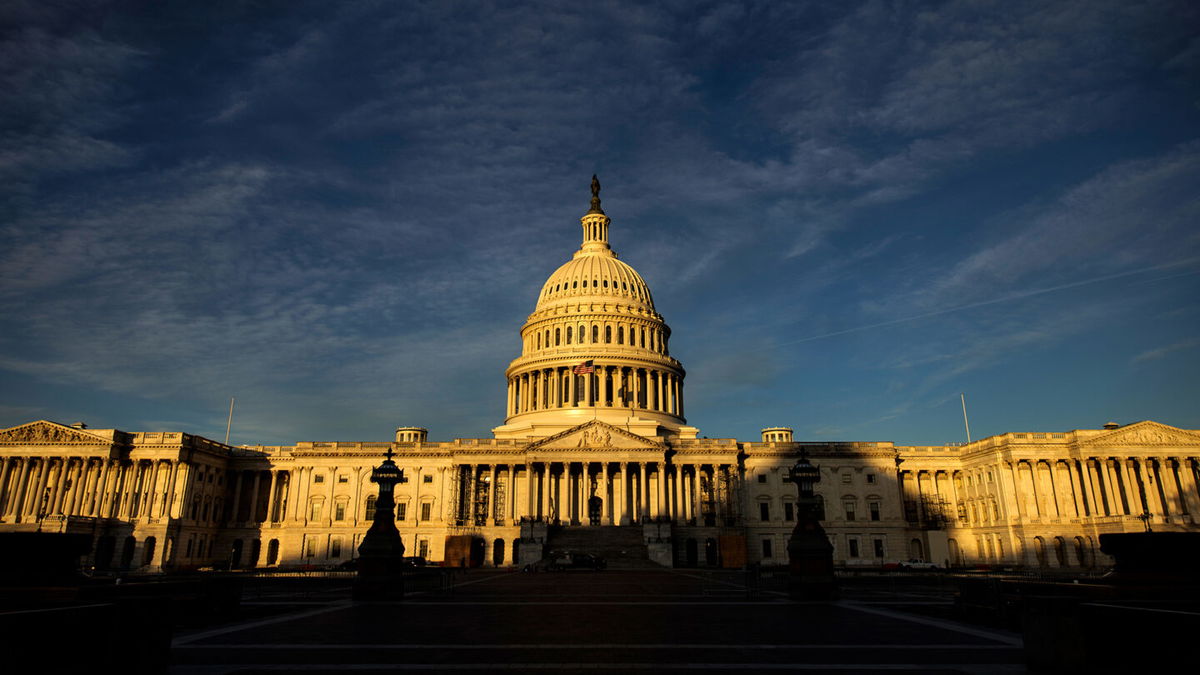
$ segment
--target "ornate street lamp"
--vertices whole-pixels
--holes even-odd
[[[802,449],[799,459],[789,470],[789,480],[797,485],[798,492],[797,507],[797,522],[789,539],[787,548],[789,561],[789,594],[793,599],[810,600],[826,600],[832,597],[834,589],[832,546],[821,525],[818,512],[819,497],[815,497],[813,488],[820,480],[820,468],[812,464]]]
[[[375,505],[374,520],[358,549],[359,556],[358,568],[353,595],[356,600],[399,600],[403,598],[404,587],[402,574],[404,547],[398,530],[395,525],[394,508],[394,488],[403,478],[403,473],[392,460],[394,451],[389,447],[383,462],[373,470],[370,480],[380,486]]]

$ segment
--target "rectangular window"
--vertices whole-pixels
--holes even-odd
[[[757,479],[758,483],[765,484],[767,481],[767,476],[764,474],[758,474]]]
[[[873,540],[874,554],[876,558],[884,558],[884,540],[877,538]]]
[[[880,502],[869,502],[870,520],[874,521],[878,521],[881,519]]]
[[[849,557],[854,558],[859,558],[859,542],[856,538],[852,538],[848,540],[848,547]]]
[[[310,519],[312,521],[317,521],[321,519],[322,509],[322,502],[316,501],[311,504]]]
[[[866,483],[870,484],[874,484],[876,482],[876,478],[874,474],[866,474]]]
[[[844,502],[845,519],[848,521],[854,521],[855,519],[856,503],[851,501]]]
[[[338,475],[337,480],[338,483],[348,483],[349,481],[349,476],[347,475]]]
[[[330,558],[340,558],[342,550],[342,542],[340,537],[336,537],[331,540],[330,549]]]
[[[760,520],[765,522],[770,520],[770,511],[768,503],[762,502],[764,503],[760,503]]]
[[[319,484],[324,482],[324,475],[320,474],[316,474],[313,478],[313,482]]]
[[[401,521],[406,520],[407,502],[403,502],[396,505],[396,520]]]
[[[424,483],[428,484],[433,482],[433,476],[431,475],[423,475],[422,479]]]
[[[794,504],[785,501],[784,506],[784,512],[785,520],[790,522],[794,520]]]
[[[773,557],[772,539],[762,539],[762,557],[765,559],[769,559]]]
[[[315,539],[310,538],[306,540],[306,557],[311,558],[316,556],[316,543]]]
[[[335,506],[335,520],[339,521],[343,521],[345,518],[346,503],[342,502],[338,502]]]
[[[427,502],[421,504],[420,521],[429,521],[431,518],[431,503]]]
[[[418,556],[427,560],[429,556],[429,544],[428,540],[423,539],[418,542]]]

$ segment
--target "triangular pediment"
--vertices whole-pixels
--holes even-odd
[[[34,422],[6,429],[0,431],[0,442],[39,443],[110,443],[108,439],[65,425],[45,420]]]
[[[1094,437],[1090,442],[1095,444],[1114,445],[1195,445],[1200,444],[1200,434],[1151,421],[1141,421]]]
[[[593,420],[528,445],[528,450],[575,450],[579,449],[596,450],[645,450],[664,451],[666,446],[656,440],[643,437],[602,421]]]

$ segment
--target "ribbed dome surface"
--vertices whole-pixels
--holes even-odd
[[[629,265],[619,260],[611,253],[606,251],[601,253],[588,253],[580,254],[557,269],[545,283],[538,299],[537,309],[561,299],[576,300],[574,299],[602,297],[634,304],[641,304],[650,310],[654,309],[653,300],[648,287],[640,275]]]

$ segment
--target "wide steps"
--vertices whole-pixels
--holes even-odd
[[[638,526],[557,526],[551,528],[548,534],[545,551],[570,551],[588,553],[604,558],[609,569],[652,569],[661,567],[649,560],[647,548],[643,540],[642,528]]]

